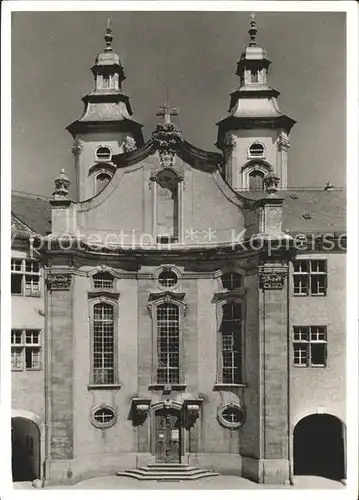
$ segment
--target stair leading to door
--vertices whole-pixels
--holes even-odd
[[[161,464],[157,463],[158,464],[149,464],[146,466],[142,466],[137,469],[129,469],[123,472],[118,472],[117,476],[131,477],[140,480],[172,481],[195,480],[208,477],[218,476],[218,473],[206,470],[200,469],[194,466],[190,466],[186,464],[177,464],[165,463]]]

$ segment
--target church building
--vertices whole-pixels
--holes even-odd
[[[237,63],[238,89],[231,93],[228,114],[218,118],[217,153],[197,148],[176,124],[177,108],[167,102],[157,110],[158,123],[149,140],[144,141],[141,124],[135,119],[129,99],[123,89],[124,69],[114,47],[111,27],[106,28],[104,50],[98,54],[93,65],[94,89],[83,98],[84,114],[66,128],[72,137],[76,179],[76,199],[69,198],[69,178],[64,170],[57,176],[51,200],[14,194],[12,212],[13,237],[11,267],[12,305],[12,436],[14,481],[41,479],[42,485],[71,484],[90,477],[120,474],[140,479],[168,479],[193,480],[219,474],[242,476],[259,483],[292,484],[296,475],[321,475],[342,481],[346,477],[345,408],[345,345],[345,192],[328,184],[322,189],[288,189],[289,137],[296,121],[279,110],[279,92],[270,86],[269,69],[271,61],[257,40],[256,20],[251,18],[248,42]]]

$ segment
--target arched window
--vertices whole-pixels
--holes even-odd
[[[179,357],[180,353],[179,320],[179,308],[176,304],[168,303],[163,303],[157,306],[156,314],[157,330],[157,383],[170,384],[174,384],[179,383]]]
[[[110,75],[103,75],[103,85],[102,85],[104,89],[106,88],[110,88]]]
[[[93,276],[93,280],[94,288],[112,288],[113,286],[114,278],[112,274],[108,272],[98,272]]]
[[[251,83],[258,83],[258,70],[256,69],[251,69],[250,79]]]
[[[157,177],[157,238],[161,243],[165,243],[178,240],[179,232],[178,228],[179,226],[178,187],[179,184],[177,175],[170,169],[163,169]]]
[[[220,369],[219,378],[221,383],[228,384],[235,384],[241,382],[241,374],[242,370],[241,363],[241,345],[242,341],[241,336],[241,327],[242,321],[241,304],[234,302],[229,302],[222,305],[222,319],[219,331],[220,337]]]
[[[222,284],[223,288],[229,290],[234,290],[240,288],[242,285],[242,277],[239,273],[230,272],[225,274],[221,276]]]
[[[93,384],[113,384],[115,381],[115,360],[114,337],[114,307],[110,304],[101,302],[94,304],[92,320],[93,325],[93,364],[92,368],[93,374]]]
[[[97,148],[96,152],[96,156],[97,160],[102,161],[110,161],[112,156],[110,148],[107,146],[101,146]]]
[[[259,170],[253,170],[249,175],[249,189],[252,191],[263,191],[264,189],[264,173]]]
[[[96,194],[97,194],[102,191],[105,187],[110,181],[111,180],[111,176],[110,174],[105,172],[100,172],[96,177]]]
[[[263,144],[256,142],[249,147],[249,157],[264,157],[265,148],[264,148]]]

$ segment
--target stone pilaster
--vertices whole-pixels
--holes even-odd
[[[49,317],[46,348],[47,356],[47,368],[48,372],[47,387],[48,403],[47,426],[48,454],[46,468],[46,481],[50,483],[68,481],[72,478],[71,461],[74,457],[73,408],[73,301],[71,285],[72,277],[68,272],[59,274],[47,274],[47,317]]]
[[[262,474],[260,481],[264,483],[271,483],[282,484],[289,480],[288,419],[288,312],[287,279],[288,269],[286,263],[266,263],[260,269],[260,279],[262,299],[260,315],[263,319],[262,342],[262,376],[261,380],[262,388],[261,416],[262,426]]]

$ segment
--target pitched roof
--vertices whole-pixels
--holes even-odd
[[[279,195],[284,197],[283,208],[284,217],[283,220],[283,230],[288,233],[299,232],[309,233],[313,232],[323,233],[327,232],[334,233],[342,233],[346,232],[346,193],[344,189],[334,189],[332,190],[297,190],[280,192]]]
[[[346,191],[342,188],[328,189],[330,190],[298,188],[289,190],[277,191],[276,197],[284,199],[283,204],[283,230],[290,234],[307,233],[346,232]],[[238,195],[245,198],[253,200],[258,200],[263,198],[263,191],[237,191]]]
[[[14,216],[37,234],[45,235],[51,232],[51,207],[49,201],[45,199],[31,195],[18,195],[12,194],[12,207],[11,211]]]

